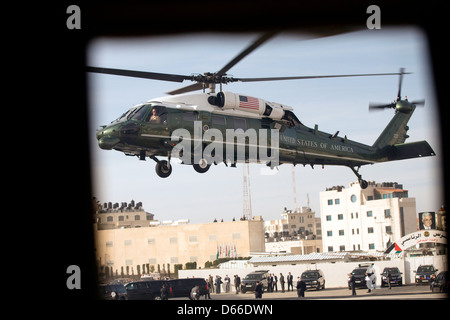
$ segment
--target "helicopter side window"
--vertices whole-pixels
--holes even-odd
[[[150,123],[151,124],[162,124],[166,125],[167,123],[167,112],[166,107],[160,106],[150,106],[150,111],[145,120],[145,121]]]
[[[197,114],[194,112],[185,112],[182,114],[183,120],[188,121],[196,121],[197,119]]]
[[[212,123],[215,125],[226,125],[226,118],[224,116],[220,116],[214,115],[212,117]]]
[[[246,131],[246,120],[241,118],[234,118],[234,127],[235,131],[237,129],[244,129],[242,130]]]

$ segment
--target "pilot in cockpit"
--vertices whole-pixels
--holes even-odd
[[[157,114],[157,112],[156,108],[153,108],[152,110],[152,114],[149,120],[152,123],[160,123],[160,118]]]

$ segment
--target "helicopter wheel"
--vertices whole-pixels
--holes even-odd
[[[362,180],[362,178],[359,182],[360,186],[362,189],[366,189],[368,186],[368,182],[366,180]]]
[[[155,170],[158,176],[162,178],[166,178],[167,177],[171,174],[172,170],[172,166],[167,164],[169,163],[165,160],[161,160],[156,164],[155,169]]]
[[[204,173],[208,171],[211,165],[209,164],[208,163],[206,159],[201,159],[198,164],[193,164],[193,167],[196,172],[200,173]]]

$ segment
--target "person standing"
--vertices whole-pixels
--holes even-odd
[[[289,289],[290,287],[293,292],[293,277],[291,273],[292,272],[289,272],[287,277],[288,291],[290,291]]]
[[[277,293],[278,291],[277,284],[278,280],[277,276],[274,274],[273,284],[273,288],[274,288]]]
[[[391,290],[391,285],[392,275],[390,270],[388,270],[387,277],[388,282],[389,290]]]
[[[285,281],[284,277],[282,273],[280,273],[280,279],[281,289],[282,291],[280,292],[284,293],[285,291]]]
[[[162,286],[161,290],[160,288],[160,294],[161,300],[168,300],[168,298],[169,292],[165,283]]]
[[[306,289],[306,283],[299,277],[298,276],[297,287],[296,286],[297,290],[298,297],[304,297],[304,293]]]
[[[221,280],[220,276],[216,275],[215,286],[216,284],[216,294],[220,294],[221,290],[221,285],[223,282]]]
[[[261,284],[258,280],[256,283],[255,292],[255,298],[258,299],[258,298],[261,299],[262,297],[263,291],[263,287],[262,282]]]
[[[230,279],[228,275],[226,275],[224,279],[225,281],[225,292],[228,293],[230,292]]]
[[[241,280],[239,276],[239,275],[236,274],[234,277],[234,281],[236,292],[236,294],[239,294],[240,290]]]
[[[356,280],[355,276],[351,273],[349,275],[350,277],[349,282],[352,292],[352,296],[356,296],[356,286],[355,282]]]
[[[273,275],[271,274],[269,274],[268,281],[268,292],[273,292]]]
[[[212,275],[209,275],[208,281],[210,292],[214,293],[214,281]]]

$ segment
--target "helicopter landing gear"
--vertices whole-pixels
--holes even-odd
[[[158,159],[154,156],[150,156],[150,158],[156,162],[155,170],[158,176],[162,178],[167,178],[172,172],[172,168],[170,164],[170,158],[169,156],[169,161],[164,160],[160,160]]]
[[[209,169],[211,165],[210,163],[209,165],[207,159],[201,158],[198,164],[193,164],[193,167],[196,172],[201,173],[206,173]]]
[[[360,166],[358,166],[357,169],[353,168],[354,167],[349,167],[357,177],[361,188],[364,189],[366,189],[368,186],[368,182],[366,180],[362,179],[362,175],[360,174],[359,173]]]

